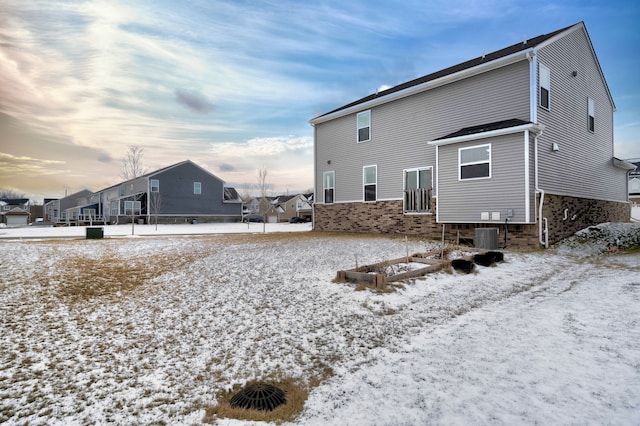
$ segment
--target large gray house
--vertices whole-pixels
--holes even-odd
[[[613,157],[613,100],[584,24],[580,23],[539,36],[368,96],[311,119],[315,141],[315,180],[314,229],[321,230],[416,234],[438,239],[444,230],[446,239],[473,238],[477,227],[494,227],[507,232],[509,245],[533,248],[548,245],[592,224],[609,221],[628,221],[630,217],[626,174],[634,166]]]
[[[102,206],[102,213],[112,223],[128,222],[132,214],[150,223],[157,219],[158,223],[213,222],[233,222],[240,221],[242,214],[242,201],[234,189],[225,187],[225,182],[190,160],[186,160],[116,185],[98,192],[96,201]]]
[[[242,201],[235,190],[225,186],[225,182],[190,160],[186,160],[127,181],[122,182],[94,193],[89,192],[75,204],[64,209],[60,208],[60,221],[70,224],[116,223],[129,223],[133,220],[149,223],[233,222],[241,221],[242,215]]]

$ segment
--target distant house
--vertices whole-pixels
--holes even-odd
[[[26,226],[30,220],[30,203],[29,199],[14,199],[4,198],[0,200],[0,223],[4,224],[7,226]]]
[[[77,192],[66,196],[60,199],[51,199],[45,202],[43,207],[44,213],[44,221],[56,224],[75,224],[78,218],[78,207],[81,206],[86,205],[88,200],[95,194],[87,189]]]
[[[95,206],[97,216],[103,215],[110,223],[130,223],[132,219],[153,224],[157,218],[158,223],[233,222],[240,221],[242,216],[242,201],[235,189],[226,187],[224,181],[190,160],[186,160],[110,187],[97,192],[84,207]]]
[[[446,239],[474,238],[476,228],[492,227],[508,233],[509,245],[533,248],[544,247],[590,225],[611,221],[629,221],[630,215],[626,179],[630,164],[613,157],[613,115],[615,105],[584,23],[580,22],[370,95],[313,118],[309,123],[314,127],[315,175],[314,230],[419,234],[435,239],[444,233]]]
[[[257,214],[259,213],[260,205],[260,200],[257,198],[252,197],[248,197],[243,200],[243,214]]]
[[[298,194],[294,195],[276,196],[272,202],[277,208],[279,212],[279,216],[278,218],[280,222],[287,222],[293,217],[301,217],[311,219],[312,214],[312,210],[311,206],[312,202],[312,194]]]

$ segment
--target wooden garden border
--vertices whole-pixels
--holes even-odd
[[[342,270],[337,272],[336,282],[353,282],[362,283],[370,287],[380,290],[384,290],[389,282],[422,276],[428,273],[436,272],[448,267],[452,264],[450,259],[429,259],[425,257],[440,254],[444,251],[439,249],[427,253],[399,258],[368,265],[361,266],[350,270]],[[425,264],[425,267],[391,276],[381,273],[375,272],[383,270],[388,266],[403,263],[413,263],[411,262]],[[464,247],[464,251],[480,252],[487,251]],[[467,260],[472,260],[473,256],[466,256],[461,258]]]

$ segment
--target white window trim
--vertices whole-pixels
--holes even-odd
[[[587,121],[587,128],[589,132],[594,133],[595,131],[595,101],[594,99],[589,97],[588,100],[587,104],[588,108]],[[593,129],[591,129],[590,124],[590,120],[593,116]]]
[[[194,181],[193,186],[193,194],[196,195],[201,195],[202,193],[202,183],[200,182]],[[197,192],[196,188],[197,186],[199,190]]]
[[[551,74],[550,69],[543,64],[539,63],[539,79],[538,98],[539,96],[538,105],[545,110],[551,111]],[[542,92],[542,88],[545,88],[548,92],[548,100],[549,106],[542,106],[542,98],[541,94]],[[543,84],[542,78],[543,70],[547,72],[549,76],[548,86],[546,88]]]
[[[487,179],[491,179],[492,175],[492,149],[491,144],[481,144],[467,147],[459,148],[458,151],[458,181],[467,181]],[[489,168],[489,175],[487,176],[472,178],[461,178],[461,170],[462,166],[466,166],[480,164],[484,164],[488,162]],[[464,163],[461,162],[461,156],[462,151],[472,149],[483,148],[488,146],[489,150],[489,157],[488,161],[484,160]]]
[[[367,111],[362,111],[357,114],[356,123],[356,128],[357,126],[356,133],[356,139],[357,143],[363,143],[371,141],[372,134],[371,121],[371,110],[365,110]],[[359,131],[364,128],[366,127],[370,128],[369,129],[369,138],[365,140],[359,140]],[[360,118],[360,116],[366,114],[368,114],[369,119],[368,121],[368,125],[366,126],[362,126],[362,128],[359,124]]]
[[[372,164],[374,165],[369,165],[363,166],[362,173],[362,198],[363,202],[374,202],[378,201],[378,195],[377,191],[378,187],[377,178],[378,174],[377,169],[377,164]],[[375,183],[365,183],[365,175],[366,177],[365,169],[371,168],[371,167],[375,168]],[[367,185],[375,185],[375,199],[366,201],[365,198],[365,192],[366,194],[365,187]]]
[[[323,172],[323,190],[322,194],[323,198],[323,204],[333,204],[336,202],[335,195],[335,171],[325,171],[327,172]],[[327,203],[325,197],[325,191],[328,189],[333,189],[333,199],[331,203]],[[331,187],[325,187],[326,179],[324,177],[328,175],[333,175],[333,186]]]
[[[159,189],[160,183],[158,179],[150,179],[150,192],[154,193],[159,192]],[[154,186],[154,181],[157,184],[155,185]]]

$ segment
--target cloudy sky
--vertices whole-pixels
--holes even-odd
[[[563,0],[551,1],[487,0],[319,1],[267,0],[114,1],[100,0],[77,1],[1,0],[0,5],[0,189],[9,189],[41,201],[43,197],[58,197],[85,188],[96,191],[121,181],[122,159],[130,145],[144,147],[144,165],[151,171],[189,158],[239,189],[256,184],[258,170],[266,167],[273,193],[304,191],[313,186],[313,132],[307,120],[376,91],[380,87],[391,86],[580,21],[585,22],[617,106],[615,118],[615,155],[622,158],[640,157],[640,30],[640,7],[635,0]]]

